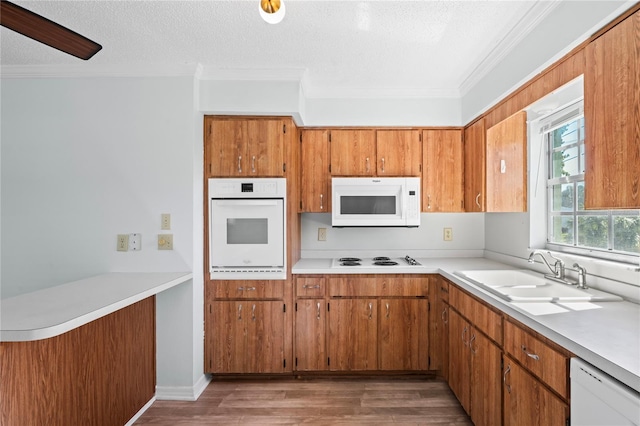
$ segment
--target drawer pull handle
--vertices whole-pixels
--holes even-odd
[[[252,156],[252,173],[256,173],[255,163],[256,159],[256,156]]]
[[[385,174],[385,160],[384,156],[381,160],[382,166],[381,170],[383,174],[384,172]]]
[[[240,156],[238,156],[238,173],[242,173],[241,161],[242,157]]]
[[[320,284],[310,285],[305,284],[304,286],[303,284],[303,289],[318,289],[320,288]]]
[[[504,373],[503,377],[503,381],[506,389],[509,394],[511,393],[511,388],[510,384],[507,383],[507,376],[510,371],[510,365],[508,365]]]
[[[441,292],[448,293],[449,293],[449,292],[448,288],[442,287],[440,288]]]
[[[537,354],[529,353],[527,350],[526,346],[522,345],[521,344],[521,349],[525,352],[527,356],[537,361],[539,361],[540,358],[539,357]]]
[[[462,332],[461,337],[462,341],[465,346],[468,346],[469,342],[467,340],[465,343],[465,336],[468,330],[468,328],[469,327],[465,326]]]
[[[320,194],[320,210],[323,210],[323,194]]]
[[[370,164],[369,157],[366,157],[366,172],[369,173],[370,171]]]
[[[256,291],[256,287],[238,287],[237,291]]]
[[[372,318],[372,304],[371,301],[368,305],[369,311],[368,319],[371,320]]]
[[[242,304],[238,305],[238,318],[237,318],[238,320],[242,320],[242,305],[240,305]]]
[[[481,209],[482,208],[479,202],[479,198],[481,195],[481,193],[478,193],[475,199],[475,202],[478,207],[479,208]]]
[[[448,322],[448,313],[446,308],[444,308],[441,314],[441,317],[444,324],[447,324]]]
[[[252,321],[255,321],[256,319],[255,312],[256,306],[254,303],[252,306]]]
[[[390,307],[389,303],[386,303],[386,318],[389,318],[390,314]]]
[[[318,320],[322,319],[320,317],[320,302],[318,302],[317,305],[317,317],[316,315],[317,320]]]

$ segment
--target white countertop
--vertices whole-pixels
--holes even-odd
[[[192,272],[164,272],[162,273],[108,273],[5,299],[0,301],[0,342],[41,340],[62,334],[151,296],[192,279]]]
[[[625,301],[621,302],[577,303],[509,303],[454,274],[455,271],[478,269],[516,269],[512,266],[482,258],[415,258],[422,266],[395,267],[382,270],[378,268],[331,268],[331,259],[302,259],[293,266],[293,274],[359,274],[382,273],[404,274],[408,273],[421,274],[440,274],[481,299],[560,345],[573,353],[636,391],[640,393],[640,305]]]

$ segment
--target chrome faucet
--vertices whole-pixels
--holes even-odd
[[[577,263],[573,263],[573,267],[577,269],[578,275],[578,279],[577,288],[582,289],[588,289],[587,285],[586,284],[586,274],[587,276],[586,268],[583,267]]]
[[[534,256],[539,255],[542,259],[544,263],[549,269],[553,275],[549,274],[545,274],[545,278],[551,278],[562,282],[567,283],[565,279],[565,265],[563,261],[555,257],[549,252],[546,253],[555,261],[553,268],[547,260],[544,255],[542,251],[538,250],[533,250],[528,259],[528,263],[534,263]]]

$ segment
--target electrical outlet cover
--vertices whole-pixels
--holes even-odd
[[[161,214],[161,229],[164,230],[170,230],[171,228],[171,215],[168,213],[163,213],[165,214]]]
[[[117,251],[121,251],[125,252],[129,250],[129,235],[127,234],[118,234],[117,237]]]

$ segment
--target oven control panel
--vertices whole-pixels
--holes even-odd
[[[286,178],[211,178],[209,181],[209,192],[210,198],[284,198],[286,191]]]

